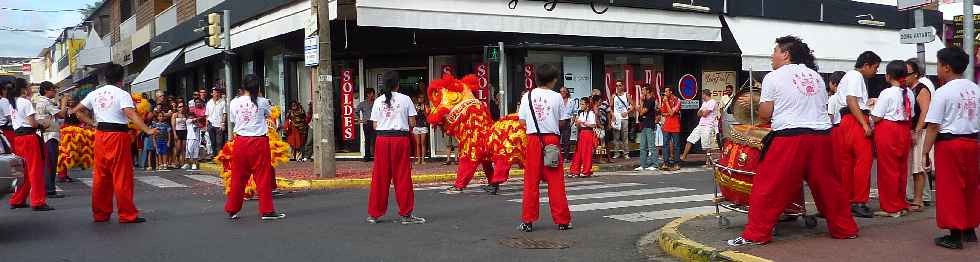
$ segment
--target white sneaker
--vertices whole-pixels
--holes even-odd
[[[729,246],[736,247],[746,245],[756,245],[756,243],[752,241],[745,239],[741,236],[734,239],[726,241]]]
[[[656,167],[652,166],[645,169],[649,171],[654,171],[658,170]]]
[[[191,170],[198,170],[199,168],[197,164],[192,164],[191,166]]]
[[[634,171],[641,171],[646,170],[641,166],[636,168],[635,167]]]
[[[627,154],[626,153],[625,158],[626,160],[630,160],[632,158]]]
[[[190,165],[189,164],[185,164],[181,166],[181,170],[182,169],[186,170],[190,168]]]

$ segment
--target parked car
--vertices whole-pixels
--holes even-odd
[[[23,181],[23,177],[25,173],[24,168],[24,160],[18,156],[14,155],[11,150],[10,143],[0,134],[0,198],[4,197],[15,190],[17,184]]]

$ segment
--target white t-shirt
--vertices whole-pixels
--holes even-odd
[[[417,111],[411,98],[403,94],[396,92],[391,93],[392,98],[389,105],[385,103],[387,96],[383,95],[376,98],[372,108],[370,120],[376,122],[376,130],[399,131],[410,131],[409,118],[417,115]]]
[[[577,99],[568,98],[567,102],[563,101],[562,109],[562,113],[560,119],[561,120],[567,120],[575,116],[575,112],[578,106]]]
[[[52,139],[56,140],[60,140],[60,127],[63,121],[54,116],[60,111],[55,100],[44,96],[39,96],[36,101],[35,110],[36,114],[35,118],[39,123],[47,123],[49,126],[42,134],[43,141],[48,141]]]
[[[779,130],[798,128],[806,128],[818,130],[825,130],[831,128],[830,119],[825,110],[828,99],[823,79],[819,74],[803,65],[799,64],[788,64],[768,74],[763,78],[760,102],[774,102],[774,109],[772,119],[772,130]]]
[[[529,134],[539,133],[544,134],[560,134],[559,127],[559,119],[561,112],[562,99],[559,93],[545,89],[537,88],[531,90],[521,98],[521,104],[518,111],[518,118],[526,121],[526,133]],[[537,120],[537,129],[531,114],[532,106]],[[527,104],[528,94],[531,94],[531,105]]]
[[[836,92],[843,94],[838,98],[842,100],[846,108],[847,97],[850,96],[857,97],[858,103],[861,110],[869,110],[868,101],[869,98],[865,79],[859,71],[855,70],[851,70],[845,74],[838,86],[838,91]]]
[[[625,92],[623,95],[618,95],[613,98],[614,102],[614,115],[616,120],[624,120],[628,119],[628,115],[624,113],[629,112],[630,106],[629,102],[628,97]]]
[[[840,111],[841,109],[846,107],[846,103],[844,103],[841,99],[842,94],[839,91],[833,95],[831,95],[828,101],[827,108],[827,112],[831,117],[832,124],[840,124],[841,120],[841,116]]]
[[[123,110],[126,108],[135,108],[132,96],[128,93],[117,87],[112,85],[105,85],[88,94],[79,104],[93,111],[93,114],[96,122],[103,123],[128,124],[129,120]]]
[[[197,140],[198,138],[198,131],[195,123],[193,118],[188,118],[183,121],[185,121],[187,134],[185,138],[187,140]]]
[[[968,80],[964,79],[957,79],[947,83],[937,90],[933,96],[924,122],[931,123],[940,124],[940,133],[957,134],[971,134],[980,132],[980,118],[977,117],[980,112],[980,87]]]
[[[881,92],[878,98],[875,107],[870,111],[872,116],[880,117],[886,120],[895,121],[906,121],[910,120],[911,116],[914,112],[915,104],[915,99],[912,90],[894,86],[886,89]],[[909,112],[906,112],[903,98],[902,97],[904,89],[907,98],[910,103]]]
[[[208,100],[206,104],[205,110],[207,119],[210,122],[209,125],[215,127],[223,127],[223,114],[227,113],[225,109],[225,104],[223,98],[216,101],[213,99]]]
[[[257,99],[257,103],[253,103],[250,97],[242,95],[234,99],[230,103],[230,112],[231,120],[234,124],[234,133],[243,136],[265,136],[268,132],[268,127],[265,119],[271,114],[271,107],[267,100],[263,99]]]
[[[935,93],[936,90],[935,85],[928,77],[921,77],[918,81],[918,83],[920,83],[924,85],[929,89],[930,93],[930,94]]]
[[[30,100],[19,96],[16,100],[16,108],[13,109],[12,116],[12,123],[14,130],[18,129],[22,127],[32,127],[27,120],[27,118],[36,114],[34,106]]]
[[[584,124],[584,127],[594,127],[596,123],[596,117],[595,113],[590,110],[588,111],[578,113],[577,122]]]
[[[8,122],[8,118],[11,117],[12,111],[13,110],[9,102],[6,98],[0,98],[0,126],[3,126],[9,124]]]
[[[714,128],[717,127],[718,123],[717,119],[718,115],[718,110],[716,110],[718,106],[718,102],[714,99],[710,99],[703,103],[699,110],[700,111],[708,111],[709,113],[703,117],[700,117],[698,126],[705,126]]]

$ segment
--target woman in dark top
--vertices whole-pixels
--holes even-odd
[[[923,148],[925,137],[925,124],[924,120],[929,108],[931,100],[931,94],[934,90],[934,86],[931,80],[923,76],[921,67],[919,67],[917,59],[911,59],[905,62],[909,73],[907,78],[908,84],[913,87],[912,91],[916,99],[913,109],[913,133],[912,137],[914,141],[910,158],[912,162],[911,169],[912,176],[910,176],[912,189],[907,191],[912,195],[906,197],[913,199],[909,204],[909,210],[915,212],[922,212],[928,194],[925,190],[926,174],[930,171],[928,167],[932,166],[929,159],[923,158]]]
[[[425,92],[420,92],[415,99],[415,104],[417,115],[415,116],[416,120],[416,125],[413,129],[412,132],[415,142],[415,149],[416,163],[422,164],[427,153],[428,141],[428,124],[426,118],[429,107]]]

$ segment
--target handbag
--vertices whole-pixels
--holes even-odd
[[[552,168],[558,167],[560,158],[560,149],[557,145],[553,144],[543,145],[543,165]],[[540,129],[538,123],[531,99],[533,88],[528,94],[527,102],[535,127],[536,131],[536,135],[541,135]]]

